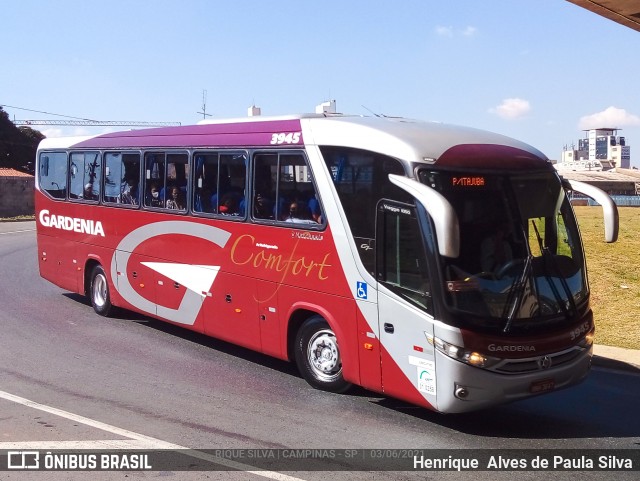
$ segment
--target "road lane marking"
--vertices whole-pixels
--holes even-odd
[[[131,439],[129,440],[101,440],[79,441],[33,441],[11,442],[0,442],[0,450],[144,450],[149,449],[146,441],[142,441]]]
[[[0,235],[4,235],[11,234],[29,232],[33,232],[37,229],[30,229],[26,230],[21,230],[5,232],[0,232]]]
[[[0,449],[18,450],[23,449],[119,449],[180,450],[184,454],[199,459],[277,481],[305,481],[301,479],[273,471],[259,471],[253,466],[225,459],[186,447],[127,430],[66,411],[23,398],[0,390],[0,398],[28,407],[42,411],[107,432],[132,439],[127,440],[74,441],[12,442],[0,442]]]

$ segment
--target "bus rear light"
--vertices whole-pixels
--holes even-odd
[[[369,343],[364,343],[364,345],[363,346],[365,350],[373,350],[373,344]]]
[[[484,368],[488,368],[495,365],[501,361],[501,359],[485,355],[475,351],[471,351],[447,342],[428,334],[426,334],[428,342],[436,348],[440,352],[451,358],[475,367]]]

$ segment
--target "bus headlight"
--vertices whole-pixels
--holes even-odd
[[[475,367],[484,368],[488,368],[496,364],[501,361],[501,359],[485,355],[475,351],[468,350],[450,343],[444,341],[426,333],[427,341],[439,351],[451,358]]]

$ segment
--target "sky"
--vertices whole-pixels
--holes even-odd
[[[535,146],[552,159],[559,159],[564,146],[576,145],[585,128],[616,127],[631,146],[632,165],[640,166],[639,33],[563,0],[267,0],[20,0],[0,0],[0,104],[13,120],[82,118],[87,119],[195,123],[202,119],[203,95],[206,91],[206,112],[214,119],[245,117],[251,104],[262,108],[262,115],[281,115],[311,112],[323,101],[335,98],[338,112],[360,115],[380,114],[469,126],[508,135]],[[94,134],[123,128],[33,126],[49,136]]]

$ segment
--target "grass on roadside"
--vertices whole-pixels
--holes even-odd
[[[31,221],[35,220],[35,215],[31,214],[33,215],[25,215],[10,217],[0,217],[0,222],[24,221]]]
[[[620,223],[619,239],[616,243],[608,244],[604,242],[604,225],[601,207],[576,207],[575,209],[585,247],[589,280],[591,292],[591,305],[593,309],[596,325],[596,343],[634,349],[640,349],[640,259],[640,209],[631,207],[619,207]]]

